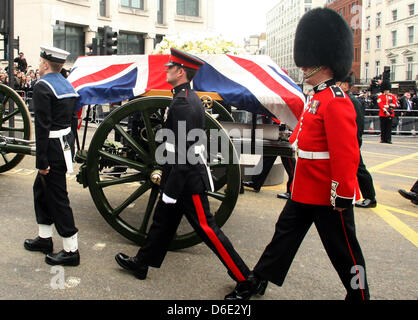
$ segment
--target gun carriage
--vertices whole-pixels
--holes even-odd
[[[165,113],[171,101],[171,93],[162,77],[150,87],[142,89],[138,96],[133,88],[133,96],[128,98],[119,91],[111,92],[113,84],[103,88],[102,82],[85,86],[78,90],[82,105],[88,105],[81,147],[78,143],[75,161],[80,164],[76,180],[89,190],[95,206],[110,226],[123,236],[133,241],[139,245],[143,245],[159,195],[159,183],[161,178],[162,166],[156,158],[156,151],[161,142],[157,137],[158,130],[162,127]],[[240,154],[246,153],[293,157],[293,151],[286,137],[286,133],[283,128],[276,125],[235,123],[228,106],[229,102],[224,98],[227,94],[218,89],[199,91],[199,78],[193,83],[206,109],[207,163],[210,169],[214,183],[214,192],[208,192],[211,209],[219,226],[223,226],[231,215],[238,199],[241,183]],[[15,168],[25,155],[35,155],[35,143],[32,139],[31,118],[26,105],[17,93],[4,85],[0,85],[0,173]],[[286,122],[295,122],[303,108],[303,96],[299,89],[293,91],[294,112],[289,114],[289,109],[282,97],[270,103],[270,108],[266,108],[260,103],[255,107],[253,121],[259,113],[272,115]],[[130,100],[110,112],[98,126],[86,148],[88,119],[91,105],[115,101]],[[110,57],[82,57],[77,60],[69,79],[75,88],[81,71],[95,65],[114,65]],[[193,246],[201,241],[197,234],[187,224],[182,222],[171,246],[172,250]],[[159,56],[158,70],[157,74],[164,75],[164,56]],[[236,108],[252,111],[247,102],[234,103]],[[258,139],[255,133],[258,128],[263,129],[263,140]],[[284,110],[283,118],[277,110]],[[88,71],[89,75],[98,73]],[[132,60],[134,56],[125,56]],[[124,56],[116,56],[123,60]],[[136,79],[141,76],[137,72]]]

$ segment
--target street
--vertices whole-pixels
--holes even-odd
[[[44,254],[26,251],[23,247],[23,240],[36,237],[38,231],[34,213],[32,187],[36,174],[34,157],[27,156],[16,168],[0,175],[0,214],[1,218],[0,233],[0,299],[71,300],[97,299],[110,300],[220,300],[234,288],[234,283],[227,274],[226,270],[213,253],[203,244],[169,253],[160,269],[151,268],[145,281],[138,280],[118,266],[113,257],[120,251],[133,256],[137,251],[137,246],[124,238],[109,226],[97,210],[91,198],[89,191],[76,182],[74,173],[68,178],[68,191],[79,233],[80,267],[51,267],[44,262]],[[397,189],[409,190],[418,177],[418,138],[410,136],[393,136],[392,145],[379,143],[380,136],[363,136],[362,156],[373,177],[377,196],[378,207],[371,209],[355,209],[357,234],[366,262],[371,300],[416,300],[418,296],[418,232],[418,207],[398,194]],[[265,300],[342,300],[345,296],[345,290],[327,256],[314,226],[312,226],[298,252],[282,287],[269,284],[264,296],[253,298]],[[251,270],[273,235],[274,226],[286,200],[276,198],[276,194],[285,191],[287,175],[283,184],[263,188],[259,194],[246,189],[244,194],[239,196],[234,212],[222,229]],[[54,253],[62,249],[62,241],[54,229]],[[75,174],[79,165],[75,164]]]

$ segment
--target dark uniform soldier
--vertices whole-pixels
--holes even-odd
[[[77,125],[77,120],[75,111],[78,95],[72,86],[60,73],[69,52],[53,47],[42,46],[39,69],[41,78],[34,88],[33,97],[35,116],[36,152],[36,166],[38,173],[33,186],[34,196],[34,204],[37,222],[39,226],[39,237],[25,240],[24,246],[27,250],[47,253],[45,260],[50,265],[68,265],[75,266],[79,264],[80,258],[78,250],[78,242],[77,238],[78,230],[75,225],[73,214],[68,197],[66,181],[66,172],[71,173],[73,169],[72,164],[72,155],[74,151],[74,141]],[[52,228],[53,223],[59,235],[63,238],[63,250],[53,255]]]
[[[210,212],[209,203],[205,191],[213,189],[213,185],[210,173],[205,164],[204,145],[197,142],[183,141],[179,132],[179,128],[185,131],[186,135],[192,130],[200,129],[204,136],[205,120],[205,112],[201,101],[195,92],[190,88],[190,82],[199,68],[204,62],[196,57],[179,50],[172,48],[169,62],[166,66],[167,80],[173,87],[173,98],[163,128],[171,130],[175,137],[174,141],[167,140],[165,144],[167,152],[174,153],[174,163],[164,163],[161,182],[161,194],[155,210],[153,221],[144,246],[140,248],[136,256],[130,257],[122,253],[117,254],[115,258],[118,264],[123,268],[130,271],[139,279],[145,279],[148,271],[149,266],[159,268],[163,261],[184,213],[193,228],[207,245],[218,257],[228,270],[229,275],[237,282],[243,293],[249,295],[252,291],[254,286],[248,278],[250,271],[233,247],[231,243],[216,224],[213,216]],[[202,161],[192,164],[188,156],[191,152],[202,157]]]
[[[350,28],[339,14],[329,8],[317,8],[306,13],[301,19],[296,30],[294,49],[295,64],[302,69],[307,83],[314,86],[314,94],[292,135],[290,141],[295,144],[298,156],[294,176],[291,197],[287,202],[278,220],[273,237],[260,258],[253,271],[254,278],[268,280],[281,287],[302,240],[314,222],[325,249],[347,292],[346,299],[357,300],[369,299],[364,260],[361,249],[356,237],[353,209],[353,203],[356,197],[357,182],[356,175],[359,162],[359,148],[357,140],[356,114],[352,103],[343,90],[335,86],[336,81],[344,79],[350,71],[353,55],[353,37]]]
[[[360,158],[359,167],[357,172],[357,176],[360,190],[364,200],[356,202],[355,206],[363,208],[372,208],[377,206],[376,195],[371,174],[370,174],[365,165],[362,158],[361,151],[360,152]],[[364,112],[361,104],[359,100],[353,95],[350,92],[351,87],[353,82],[352,73],[346,77],[346,79],[336,84],[344,90],[349,97],[353,104],[356,112],[357,135],[357,139],[359,144],[359,148],[361,149],[362,143],[362,137],[364,129]]]

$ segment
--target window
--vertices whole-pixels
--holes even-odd
[[[144,54],[145,52],[145,41],[143,35],[144,34],[132,34],[124,33],[120,32],[118,36],[118,54],[126,55],[133,54]]]
[[[390,79],[391,81],[395,81],[395,77],[396,65],[396,59],[392,59],[390,60],[391,68]]]
[[[99,12],[100,16],[105,17],[107,16],[106,7],[106,0],[100,0],[99,3]]]
[[[366,19],[366,30],[370,30],[371,22],[370,16],[367,16]]]
[[[381,47],[381,36],[379,35],[377,36],[376,37],[376,49],[380,49]]]
[[[85,35],[82,27],[69,26],[67,25],[58,24],[53,26],[53,46],[70,52],[70,54],[67,59],[67,62],[73,62],[81,55],[85,55]]]
[[[397,10],[393,10],[392,13],[392,17],[393,21],[396,21],[397,19]]]
[[[412,79],[413,71],[413,57],[408,57],[407,60],[407,67],[406,76],[406,80],[414,80]]]
[[[367,62],[365,62],[365,75],[366,81],[368,84],[369,80],[369,63]]]
[[[395,47],[396,47],[397,43],[397,31],[395,30],[396,31],[392,31],[392,46]]]
[[[370,38],[366,38],[365,41],[365,48],[367,51],[370,50]]]
[[[408,42],[409,44],[413,44],[414,42],[414,26],[410,26],[409,28],[408,26]]]
[[[164,22],[164,0],[158,0],[157,18],[157,23],[159,24],[163,24]]]
[[[375,65],[376,75],[376,76],[380,75],[380,61],[376,61]]]
[[[415,12],[414,4],[410,4],[409,6],[408,4],[409,14],[411,16],[413,16],[415,14],[414,10]]]
[[[139,9],[144,10],[144,0],[121,0],[121,6],[133,9]]]
[[[381,12],[378,12],[376,16],[376,27],[380,27],[381,23]]]
[[[199,17],[199,0],[177,0],[177,15],[182,15]]]

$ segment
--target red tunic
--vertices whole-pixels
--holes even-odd
[[[307,159],[298,157],[295,170],[291,195],[291,199],[297,202],[315,205],[325,205],[346,208],[350,206],[355,199],[358,188],[358,184],[356,176],[359,163],[359,148],[357,137],[356,112],[351,100],[340,88],[333,85],[328,87],[324,82],[319,87],[324,89],[315,93],[301,118],[290,139],[291,144],[296,141],[297,149],[309,152],[329,152],[329,159]]]
[[[380,96],[379,94],[377,101],[379,108],[379,117],[394,117],[395,115],[394,111],[393,109],[397,107],[397,101],[396,96],[395,96],[391,94],[381,94]]]

